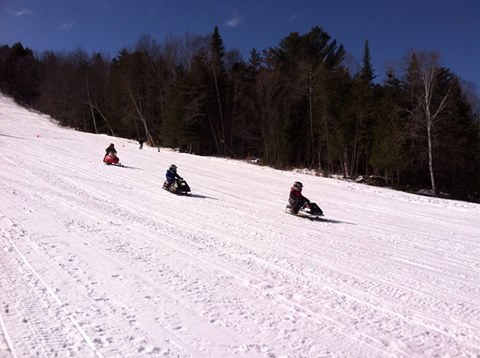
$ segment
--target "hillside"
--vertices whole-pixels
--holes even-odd
[[[139,151],[137,142],[60,128],[49,117],[28,111],[0,95],[0,227],[1,233],[0,276],[0,357],[145,357],[150,356],[183,357],[394,357],[457,356],[478,357],[480,353],[480,205],[428,197],[264,167],[233,160],[195,156],[162,149],[145,148]],[[313,222],[283,213],[290,186],[296,179],[304,182],[304,194],[322,208],[326,216],[324,222]],[[192,189],[192,197],[178,197],[161,189],[165,170],[174,162]],[[113,141],[126,168],[107,166],[101,163],[105,148]]]

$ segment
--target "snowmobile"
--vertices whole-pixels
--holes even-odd
[[[305,203],[299,210],[296,214],[293,212],[291,204],[287,204],[285,211],[289,214],[307,218],[311,220],[318,220],[323,216],[323,212],[320,208],[316,203],[311,202],[309,203]]]
[[[168,181],[163,182],[163,189],[171,192],[172,193],[179,195],[191,195],[191,191],[189,186],[186,181],[182,178],[177,178],[169,187],[168,185]]]
[[[103,160],[105,164],[109,165],[113,165],[122,166],[122,165],[119,161],[119,160],[118,156],[114,153],[113,152],[109,152],[104,158]]]

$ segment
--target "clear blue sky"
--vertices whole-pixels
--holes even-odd
[[[58,51],[70,51],[80,47],[89,52],[100,51],[115,56],[121,48],[133,46],[142,35],[149,35],[162,44],[168,35],[180,37],[187,33],[201,35],[210,34],[217,24],[227,50],[237,48],[247,60],[249,51],[253,48],[260,50],[278,45],[281,39],[294,31],[303,34],[318,25],[346,48],[351,61],[360,63],[365,40],[368,39],[376,75],[382,78],[388,65],[398,66],[410,50],[434,51],[440,54],[440,62],[464,79],[473,82],[480,88],[480,0],[263,0],[41,0],[0,0],[0,45],[11,45],[18,41],[35,51],[51,50]]]

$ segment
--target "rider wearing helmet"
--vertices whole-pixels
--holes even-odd
[[[111,144],[106,148],[106,152],[104,158],[109,154],[112,153],[116,155],[117,153],[117,152],[113,143],[109,143]]]
[[[172,164],[166,172],[166,182],[164,185],[165,189],[166,188],[170,187],[173,182],[178,179],[182,179],[177,173],[177,166],[174,164]]]
[[[290,189],[289,202],[291,209],[294,214],[297,214],[301,207],[305,204],[311,202],[307,198],[303,196],[301,192],[302,192],[303,184],[300,182],[296,181]]]

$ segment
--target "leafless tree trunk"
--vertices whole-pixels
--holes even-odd
[[[314,91],[313,90],[314,74],[310,70],[309,77],[308,91],[309,107],[309,112],[310,132],[310,140],[313,146],[313,95]]]
[[[223,112],[221,103],[220,92],[219,90],[217,76],[216,71],[214,65],[212,65],[211,68],[213,74],[215,87],[219,112],[220,120],[220,132],[221,136],[220,141],[222,144],[222,153],[220,153],[223,157],[225,154],[225,125],[223,116]]]
[[[348,150],[346,146],[344,149],[343,160],[342,170],[343,169],[344,178],[346,178],[350,177],[350,159],[348,155]]]
[[[330,160],[330,152],[328,127],[328,123],[327,112],[325,103],[323,103],[323,118],[325,133],[326,156],[327,158],[327,170],[329,170],[331,169]],[[320,162],[319,165],[320,166],[321,166]],[[320,147],[319,150],[320,152]]]
[[[156,146],[152,137],[149,132],[148,127],[146,121],[143,117],[143,116],[131,91],[130,88],[127,88],[130,96],[137,112],[141,121],[143,122],[146,137],[149,144],[154,147]]]
[[[107,125],[108,129],[109,129],[111,134],[115,137],[116,135],[110,125],[107,119],[103,114],[99,108],[98,105],[91,103],[90,102],[90,106],[94,109],[97,110],[100,115],[104,120]]]
[[[424,68],[421,68],[421,85],[422,83],[421,105],[424,117],[424,124],[426,129],[428,146],[427,145],[428,155],[428,162],[431,184],[431,188],[434,195],[437,195],[437,189],[435,183],[434,166],[433,149],[433,138],[432,133],[437,117],[445,107],[447,98],[448,98],[450,92],[450,88],[447,92],[436,109],[433,108],[432,97],[434,93],[436,85],[436,77],[438,69],[436,65],[436,56],[432,55],[429,59],[431,62],[426,63]]]
[[[315,161],[315,157],[314,153],[315,149],[314,136],[314,121],[315,99],[317,82],[318,76],[322,69],[322,65],[318,65],[315,69],[311,62],[306,61],[304,62],[302,61],[299,65],[300,78],[299,91],[308,98],[308,114],[309,134],[307,152],[307,162],[312,163]]]
[[[92,102],[91,100],[89,87],[88,83],[88,79],[86,79],[86,88],[88,100],[90,108],[93,121],[95,130],[95,133],[98,134],[98,133],[95,116],[93,109]]]

